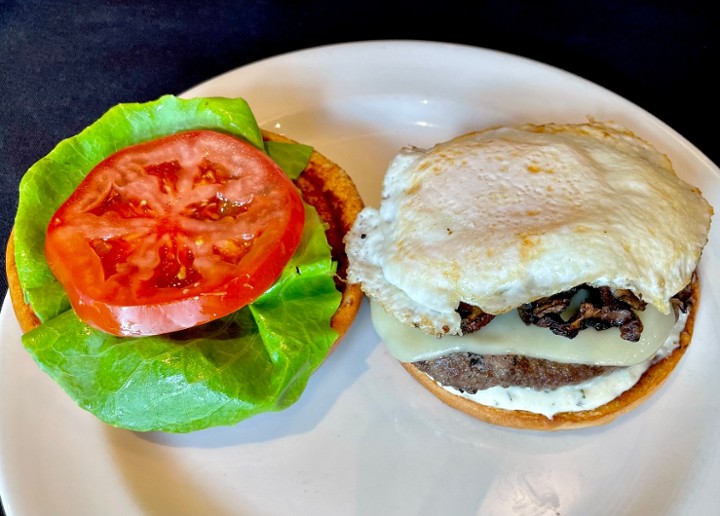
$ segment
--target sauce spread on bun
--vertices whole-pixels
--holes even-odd
[[[350,260],[349,279],[361,283],[372,304],[373,322],[393,354],[418,378],[428,378],[453,396],[440,395],[447,402],[472,395],[474,405],[497,405],[510,391],[482,398],[483,389],[532,389],[528,403],[506,405],[510,411],[536,413],[548,420],[565,411],[583,412],[607,403],[638,382],[639,377],[678,343],[678,335],[687,328],[688,317],[678,318],[679,312],[691,310],[697,294],[695,272],[708,234],[712,210],[697,189],[677,177],[668,158],[631,132],[614,124],[593,121],[570,125],[551,124],[493,128],[466,134],[428,149],[403,148],[391,162],[384,179],[381,206],[363,210],[346,240]],[[558,404],[554,411],[538,400],[539,392],[556,397],[568,385],[605,381],[606,396],[589,395],[595,403]],[[497,423],[526,428],[554,428],[536,417],[514,422],[474,414]],[[500,369],[516,379],[488,383],[478,377],[497,376]],[[517,379],[532,371],[546,380],[527,383]],[[607,389],[607,381],[616,384],[620,375],[627,377],[619,388]],[[456,381],[451,374],[470,377]],[[574,426],[594,424],[583,420]],[[547,380],[562,376],[564,381]]]
[[[108,424],[137,431],[189,432],[214,426],[231,425],[259,413],[285,409],[299,399],[308,380],[348,331],[360,306],[362,291],[346,281],[347,260],[342,240],[363,205],[354,183],[344,170],[318,152],[277,133],[261,130],[243,98],[180,98],[168,95],[151,102],[116,105],[82,132],[63,141],[27,171],[20,185],[18,209],[7,249],[7,275],[12,304],[23,332],[22,343],[38,365],[81,407]]]

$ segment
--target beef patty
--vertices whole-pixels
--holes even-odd
[[[466,352],[460,352],[429,360],[413,363],[421,370],[443,385],[453,387],[463,392],[473,393],[496,386],[506,387],[515,386],[540,390],[581,383],[614,370],[616,366],[602,366],[560,363],[543,359],[514,355],[482,355]],[[619,327],[624,340],[638,340],[642,325],[633,311],[645,309],[645,304],[628,291],[611,292],[606,288],[596,289],[583,285],[565,292],[519,307],[520,316],[526,323],[545,327],[557,334],[570,338],[574,337],[577,333],[591,327],[600,330],[614,326]],[[492,320],[492,316],[485,317],[478,308],[462,303],[458,310],[463,320],[464,332],[478,331]],[[567,309],[572,297],[581,288],[590,289],[590,302],[584,303],[590,308],[582,309],[569,321],[560,319],[560,313]],[[672,302],[676,310],[686,312],[692,301],[691,284],[673,297]]]
[[[560,363],[547,360],[516,355],[482,355],[466,352],[461,352],[426,361],[419,361],[414,363],[418,368],[443,385],[453,387],[463,392],[473,393],[496,386],[508,387],[512,386],[527,387],[539,390],[556,388],[565,385],[579,383],[615,369],[610,366],[596,366]]]

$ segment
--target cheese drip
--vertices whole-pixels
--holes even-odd
[[[556,335],[548,329],[526,324],[522,321],[516,311],[497,316],[487,325],[478,331],[461,336],[451,335],[440,337],[425,334],[421,330],[401,323],[391,316],[377,302],[370,302],[373,325],[392,355],[401,362],[411,362],[434,359],[447,354],[459,352],[470,352],[482,355],[520,355],[566,363],[611,366],[632,366],[648,360],[654,356],[667,340],[676,322],[675,313],[663,314],[649,304],[645,310],[637,313],[643,324],[644,328],[639,342],[629,342],[622,339],[618,327],[599,331],[590,328],[583,330],[573,339]]]

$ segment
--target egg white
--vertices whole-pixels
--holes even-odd
[[[462,333],[456,308],[462,300],[491,314],[503,314],[525,303],[584,284],[628,289],[663,313],[671,312],[669,299],[689,283],[705,244],[712,211],[697,189],[677,178],[667,157],[633,134],[618,126],[591,121],[587,124],[502,127],[467,134],[427,149],[403,148],[390,164],[384,179],[381,206],[363,210],[345,240],[350,263],[348,280],[361,283],[365,293],[401,322],[438,335]]]

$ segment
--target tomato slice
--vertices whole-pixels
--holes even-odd
[[[53,216],[47,231],[45,254],[52,271],[64,288],[77,315],[89,325],[115,335],[127,336],[154,335],[184,329],[222,317],[254,301],[273,284],[299,245],[304,223],[304,206],[296,186],[268,156],[244,140],[219,132],[201,130],[184,132],[124,148],[97,165]]]

